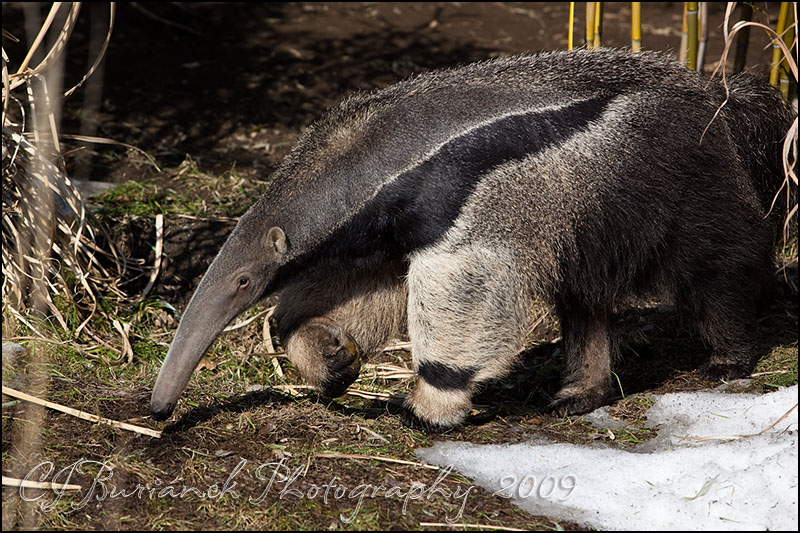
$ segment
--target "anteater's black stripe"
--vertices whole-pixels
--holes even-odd
[[[401,211],[394,219],[395,239],[402,249],[407,252],[435,243],[449,230],[465,202],[484,176],[496,167],[511,161],[520,160],[564,141],[582,129],[602,111],[605,103],[595,100],[556,111],[536,112],[510,116],[473,130],[443,146],[433,157],[397,178],[383,195],[391,199],[389,205]]]
[[[405,253],[437,242],[452,226],[466,200],[486,174],[499,165],[524,158],[561,143],[586,128],[591,121],[597,119],[607,104],[607,100],[598,98],[555,110],[512,115],[475,129],[446,143],[428,160],[399,176],[380,191],[351,222],[337,232],[340,243],[348,243],[349,251],[354,255],[367,255],[376,248]]]
[[[436,362],[426,362],[421,363],[418,370],[418,376],[434,387],[443,390],[465,390],[476,373],[473,369],[467,368],[455,368]]]
[[[589,123],[599,117],[608,104],[609,97],[599,97],[554,110],[537,111],[505,117],[470,131],[446,143],[427,160],[400,175],[387,184],[361,210],[335,232],[320,246],[286,265],[278,277],[298,271],[308,261],[321,257],[338,257],[345,260],[381,255],[390,256],[405,254],[437,242],[452,226],[467,199],[484,176],[494,168],[508,162],[525,158],[565,141],[588,127]]]

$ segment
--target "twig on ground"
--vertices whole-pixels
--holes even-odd
[[[44,482],[25,480],[4,476],[2,476],[2,486],[17,487],[39,489],[47,489],[60,491],[63,490],[82,490],[83,486],[72,484],[65,484],[50,482]]]
[[[483,524],[461,523],[454,523],[424,522],[420,522],[420,526],[425,527],[442,527],[465,528],[475,528],[488,530],[511,531],[530,531],[530,530],[500,526],[487,525]]]
[[[156,238],[155,251],[155,256],[154,265],[149,280],[140,297],[140,301],[145,299],[152,289],[160,272],[161,266],[163,246],[164,236],[164,218],[163,214],[157,214],[155,221]]]
[[[69,407],[35,397],[3,385],[2,390],[3,394],[56,410],[88,421],[101,423],[105,424],[157,438],[161,437],[161,431],[134,425],[105,418]]]
[[[435,465],[404,460],[386,457],[357,454],[347,454],[332,452],[324,452],[315,454],[314,457],[321,458],[333,458],[365,460],[372,460],[419,467],[436,470],[440,470],[442,468],[436,465]]]
[[[677,438],[697,441],[720,440],[733,440],[741,438],[746,438],[760,436],[773,428],[793,412],[798,407],[798,403],[794,403],[796,404],[776,421],[772,424],[758,433],[752,434],[729,435],[717,436],[696,437],[686,436],[676,436]]]

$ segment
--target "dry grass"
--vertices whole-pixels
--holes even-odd
[[[736,35],[745,28],[754,27],[762,29],[771,35],[775,48],[780,50],[784,61],[794,79],[794,84],[797,88],[798,74],[797,55],[790,50],[797,50],[798,44],[797,19],[797,3],[787,3],[794,12],[793,22],[791,26],[794,30],[794,41],[788,45],[784,41],[784,34],[786,30],[780,33],[764,24],[744,20],[736,23],[730,29],[730,17],[737,3],[730,1],[727,6],[724,23],[725,35],[725,47],[720,61],[711,76],[720,72],[727,92],[726,76],[729,51],[735,42]],[[794,205],[788,205],[787,214],[784,222],[783,231],[784,251],[791,250],[789,260],[797,263],[796,241],[792,247],[791,238],[797,239],[796,231],[792,236],[792,220],[796,220],[798,209],[796,201],[797,196],[798,178],[796,172],[797,161],[798,125],[798,119],[796,115],[794,120],[786,134],[782,150],[784,169],[784,186],[776,193],[773,205],[778,201],[782,191],[788,203],[792,197],[796,199]],[[776,55],[778,61],[780,64],[780,55]],[[790,193],[793,187],[794,194]],[[724,101],[720,108],[725,105]]]
[[[4,316],[12,316],[43,338],[50,336],[39,331],[45,327],[42,318],[56,321],[61,329],[77,339],[83,334],[96,338],[91,322],[97,313],[106,314],[98,302],[112,295],[122,301],[127,297],[117,286],[127,268],[136,268],[118,253],[115,246],[88,212],[80,194],[56,162],[61,160],[58,126],[55,121],[61,107],[61,95],[50,94],[51,78],[61,65],[62,56],[76,23],[82,4],[73,3],[50,47],[35,67],[29,67],[64,4],[56,3],[52,7],[16,73],[9,74],[4,50],[3,75],[4,84],[2,125],[3,151],[2,295]],[[98,56],[83,78],[64,95],[70,95],[87,80],[102,59],[112,34],[115,6],[111,3],[108,33]],[[27,106],[14,95],[15,89],[25,86],[27,90]],[[14,113],[8,114],[11,101],[17,104]],[[119,326],[125,344],[127,340],[125,328]],[[69,304],[59,306],[56,301],[67,299]],[[73,315],[65,318],[62,309]]]

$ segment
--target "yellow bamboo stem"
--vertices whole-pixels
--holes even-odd
[[[586,49],[594,49],[594,33],[595,11],[595,2],[586,2],[586,14],[585,31]]]
[[[575,2],[570,2],[569,18],[568,37],[568,50],[572,50],[574,42],[574,18]]]
[[[686,65],[690,70],[696,70],[697,66],[698,31],[698,2],[687,2],[687,50]]]
[[[781,50],[776,38],[773,42],[773,49],[772,66],[770,76],[770,83],[774,86],[778,86],[780,77],[781,53]],[[788,17],[789,7],[790,2],[782,2],[780,8],[779,17],[777,25],[777,31],[778,35],[782,35],[785,30]]]
[[[787,59],[785,56],[781,62],[780,75],[780,89],[785,98],[789,99],[790,81],[788,73],[788,66]],[[788,49],[791,50],[795,39],[794,11],[790,7],[787,19],[787,29],[783,38]]]
[[[681,41],[679,53],[679,59],[680,63],[685,64],[687,56],[688,31],[687,18],[687,4],[685,1],[683,4],[682,28],[681,35]]]
[[[637,53],[641,51],[641,2],[632,2],[632,52]]]
[[[594,48],[597,49],[601,47],[602,33],[603,6],[603,2],[596,2],[595,11],[594,34]]]

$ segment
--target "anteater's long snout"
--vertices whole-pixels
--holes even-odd
[[[178,399],[186,386],[197,363],[204,353],[205,349],[192,350],[193,354],[182,350],[176,354],[174,341],[170,349],[160,371],[154,387],[150,405],[151,416],[158,421],[167,419],[175,409]],[[180,327],[176,339],[180,336]]]
[[[181,395],[201,358],[224,328],[228,321],[227,317],[221,318],[212,311],[218,306],[198,306],[190,302],[179,325],[172,343],[160,370],[153,390],[150,407],[152,417],[156,420],[165,420],[172,414]]]

